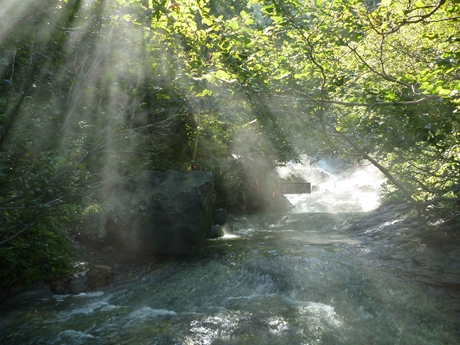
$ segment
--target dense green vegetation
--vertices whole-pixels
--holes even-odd
[[[71,258],[65,235],[88,209],[103,204],[104,194],[112,182],[143,169],[188,171],[191,159],[217,171],[232,173],[233,154],[249,159],[263,159],[269,168],[295,158],[303,152],[317,158],[335,154],[349,161],[367,159],[380,169],[390,181],[383,192],[385,199],[407,200],[421,211],[444,216],[457,213],[460,193],[460,0],[384,1],[380,4],[353,0],[248,0],[244,1],[190,0],[162,1],[144,0],[91,1],[79,0],[30,0],[26,1],[2,1],[0,13],[0,266],[0,286],[30,283],[44,277],[51,279],[71,271]],[[236,202],[237,198],[224,197],[225,192],[239,187],[223,179],[219,173],[215,177],[224,203]]]

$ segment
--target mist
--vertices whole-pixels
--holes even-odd
[[[328,212],[332,213],[349,212],[367,212],[375,209],[380,205],[378,192],[381,184],[387,180],[380,171],[368,162],[363,160],[353,165],[347,164],[340,159],[335,157],[331,157],[312,163],[308,155],[301,155],[300,163],[289,162],[283,167],[279,167],[275,169],[277,175],[282,179],[295,180],[309,182],[312,184],[312,194],[286,194],[287,197],[294,207],[290,212],[295,213]]]

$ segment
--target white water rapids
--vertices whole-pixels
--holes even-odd
[[[364,212],[376,209],[379,205],[378,191],[381,184],[386,180],[382,173],[375,167],[366,161],[362,161],[354,165],[346,164],[339,159],[333,157],[310,164],[310,159],[305,155],[301,155],[301,163],[294,163],[290,162],[286,166],[277,168],[276,172],[282,179],[291,178],[299,178],[311,183],[313,190],[313,194],[288,194],[287,197],[294,207],[292,213],[328,212],[332,213],[347,212]]]

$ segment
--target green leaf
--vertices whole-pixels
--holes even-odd
[[[227,71],[222,70],[218,70],[215,74],[215,77],[218,79],[226,81],[231,81],[231,75],[226,72]]]
[[[206,18],[206,17],[202,19],[202,24],[204,25],[211,26],[213,25],[213,21],[208,18]]]
[[[236,30],[239,28],[239,23],[235,20],[231,20],[233,21],[229,21],[227,24],[231,29]]]
[[[445,89],[440,89],[438,92],[439,95],[445,97],[450,95],[451,94],[451,90]]]
[[[203,90],[199,93],[196,94],[197,97],[202,97],[206,96],[210,95],[208,96],[212,95],[212,91],[208,89],[205,89]]]
[[[247,18],[244,23],[246,25],[251,25],[255,23],[255,21],[251,18]]]

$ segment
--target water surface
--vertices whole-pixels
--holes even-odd
[[[412,344],[417,345],[460,344],[460,337],[455,328],[457,315],[419,284],[401,279],[390,271],[354,254],[358,241],[343,231],[350,219],[361,218],[365,213],[312,213],[253,217],[240,222],[234,236],[210,241],[201,254],[188,260],[164,263],[145,273],[136,275],[107,290],[74,296],[55,296],[52,301],[45,301],[3,314],[0,323],[0,344],[235,344],[364,344]]]

